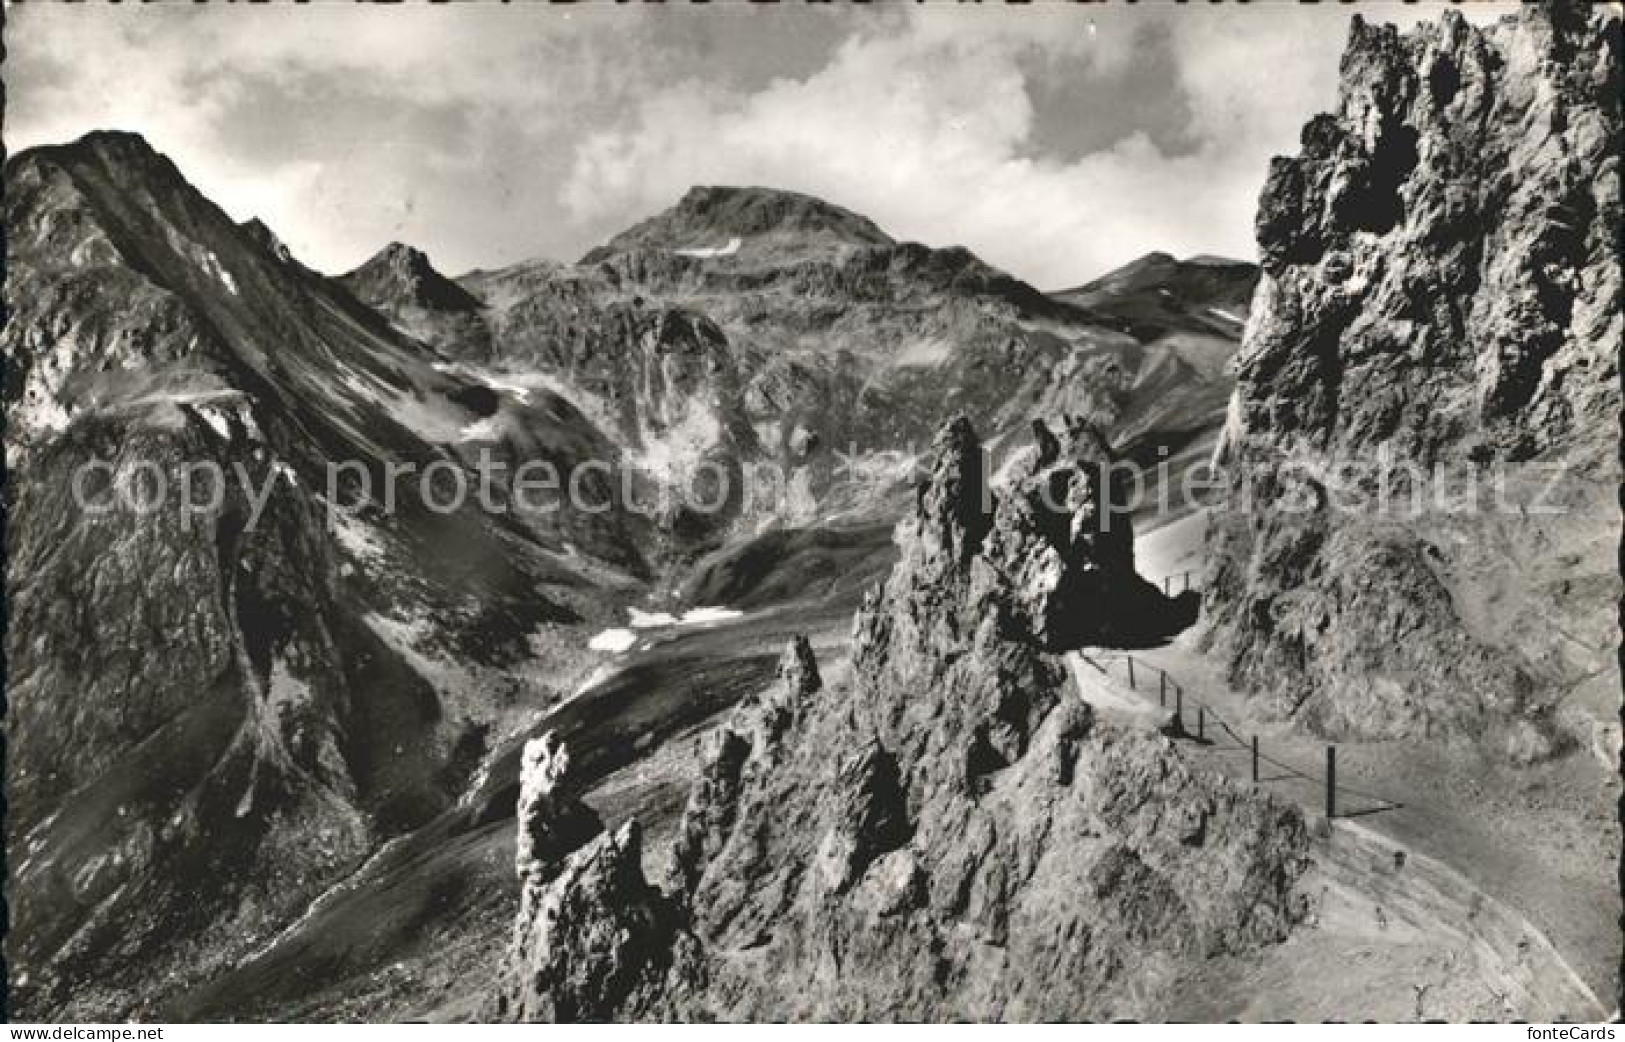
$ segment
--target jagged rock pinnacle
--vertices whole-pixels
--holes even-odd
[[[541,737],[528,741],[523,751],[517,812],[516,870],[521,879],[529,883],[545,882],[567,856],[603,828],[598,816],[567,791],[571,757],[562,743],[551,730]]]
[[[804,636],[798,635],[789,642],[781,656],[777,670],[777,680],[794,698],[804,698],[818,692],[822,686],[822,681],[810,641]]]
[[[915,518],[906,535],[901,535],[906,558],[936,575],[962,570],[975,554],[992,523],[991,496],[986,479],[982,446],[969,420],[961,415],[944,426],[935,437],[931,450],[932,466],[925,480],[917,487]]]

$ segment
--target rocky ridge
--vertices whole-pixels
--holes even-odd
[[[958,251],[895,243],[865,220],[814,200],[766,190],[706,189],[672,222],[650,224],[591,265],[532,263],[450,280],[415,249],[397,244],[342,280],[307,269],[262,221],[233,222],[137,135],[100,133],[13,157],[6,166],[8,512],[11,714],[21,729],[8,764],[17,925],[8,939],[17,1007],[106,1020],[229,977],[225,969],[284,944],[303,908],[389,841],[450,813],[508,727],[577,687],[582,626],[601,626],[697,549],[742,550],[744,589],[692,604],[803,597],[809,575],[843,577],[854,591],[891,560],[885,533],[908,501],[909,439],[934,427],[958,385],[983,390],[987,371],[1028,388],[969,410],[1020,440],[1030,408],[1089,410],[1108,362],[1130,375],[1143,368],[1132,339]],[[786,460],[805,503],[832,486],[850,444],[860,445],[851,494],[775,535],[806,542],[802,571],[754,569],[768,542],[729,541],[741,502],[708,519],[668,508],[659,495],[698,464]],[[380,487],[390,466],[470,471],[481,457],[506,465],[612,460],[627,469],[586,483],[591,501],[627,484],[651,511],[526,510],[499,491],[495,513],[475,498],[449,513],[429,509],[407,486],[391,510]],[[173,492],[186,468],[213,461],[227,477],[219,501],[190,515],[84,514],[71,499],[74,473],[103,460],[116,486],[160,474]],[[891,358],[886,331],[935,327]],[[847,507],[867,520],[846,529],[818,526]],[[741,250],[695,256],[696,241],[724,246],[737,232]],[[343,462],[337,495],[325,487],[329,465]],[[1177,368],[1143,363],[1175,381]]]
[[[480,302],[478,334],[462,338],[455,331],[465,312],[452,309],[426,337],[449,358],[474,361],[510,383],[559,389],[623,439],[632,461],[669,483],[700,465],[776,464],[785,476],[786,493],[733,505],[724,521],[806,523],[819,516],[895,517],[906,484],[899,477],[949,416],[964,412],[994,436],[1021,435],[1032,418],[1050,412],[1085,412],[1098,416],[1116,444],[1157,434],[1179,445],[1217,424],[1231,382],[1223,370],[1239,332],[1252,266],[1206,260],[1140,272],[1130,288],[1151,303],[1118,313],[1047,295],[956,247],[941,249],[895,241],[866,218],[808,196],[768,188],[696,187],[675,205],[591,251],[575,266],[536,262],[466,275],[458,283]],[[402,312],[404,291],[352,276],[346,277],[364,300],[390,314]],[[1106,306],[1122,295],[1113,283],[1092,288],[1089,300]],[[1161,300],[1177,290],[1180,300],[1170,309]]]
[[[1621,316],[1620,218],[1620,19],[1599,5],[1527,4],[1516,16],[1481,30],[1453,12],[1408,33],[1355,20],[1344,60],[1338,109],[1307,124],[1300,156],[1275,160],[1261,198],[1257,232],[1265,271],[1238,361],[1238,383],[1220,456],[1231,474],[1234,507],[1215,520],[1208,593],[1209,643],[1228,660],[1232,680],[1273,711],[1340,738],[1464,738],[1482,741],[1520,762],[1591,744],[1590,730],[1614,717],[1618,674],[1610,667],[1617,582],[1603,548],[1618,525],[1615,503]],[[1422,490],[1418,510],[1379,510],[1377,493]],[[1413,473],[1391,477],[1375,467],[1382,460]]]
[[[1172,983],[1206,956],[1279,941],[1307,909],[1294,884],[1306,867],[1307,832],[1297,809],[1186,765],[1166,736],[1101,718],[1074,694],[1055,652],[1106,639],[1118,591],[1135,580],[1124,540],[1098,539],[1086,462],[1062,456],[1061,439],[1045,430],[1026,470],[990,493],[981,443],[963,419],[940,433],[915,508],[898,529],[900,561],[855,619],[852,680],[827,685],[805,640],[787,646],[774,685],[742,703],[712,739],[677,835],[667,887],[655,898],[641,873],[624,872],[636,831],[598,840],[571,857],[578,876],[556,876],[546,906],[574,909],[569,918],[532,908],[521,912],[515,936],[550,942],[514,945],[498,1003],[509,1017],[744,1019],[1084,1019],[1158,1016]],[[555,966],[573,966],[571,980],[623,980],[630,966],[638,985],[594,988],[605,1001],[592,1007],[545,998]],[[652,948],[644,910],[668,906],[678,908]],[[1056,629],[1057,597],[1095,624]],[[622,910],[637,917],[607,947],[597,941]],[[1070,600],[1072,583],[1089,574],[1102,580],[1088,598]],[[1058,501],[1041,493],[1055,485],[1077,490]],[[581,995],[575,983],[559,983],[558,995]]]
[[[449,510],[429,510],[407,482],[387,510],[380,472],[457,461],[481,444],[507,460],[613,458],[602,435],[563,398],[504,400],[479,380],[435,370],[431,355],[331,280],[300,265],[259,221],[238,225],[189,185],[176,167],[134,134],[103,133],[14,156],[6,163],[7,321],[0,343],[6,362],[8,697],[8,841],[16,857],[8,951],[16,1008],[104,1019],[255,947],[376,845],[449,807],[478,764],[489,729],[527,679],[520,664],[538,627],[579,621],[617,576],[626,583],[643,567],[623,516],[589,518],[575,511],[490,513],[471,496]],[[573,561],[555,552],[566,540],[580,551]]]

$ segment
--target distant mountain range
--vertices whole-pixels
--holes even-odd
[[[844,605],[890,561],[888,529],[908,501],[912,466],[946,418],[965,413],[1008,453],[1037,416],[1088,412],[1133,445],[1211,443],[1220,421],[1251,268],[1226,264],[1222,286],[1150,259],[1087,289],[1087,302],[1043,294],[967,252],[896,242],[868,220],[810,197],[765,189],[700,188],[570,265],[540,261],[448,279],[418,250],[396,243],[340,279],[303,267],[263,222],[234,223],[137,135],[102,133],[17,155],[5,165],[9,319],[4,332],[10,469],[10,831],[16,874],[10,947],[18,1008],[88,1016],[126,1015],[247,955],[374,850],[452,808],[499,738],[578,687],[597,660],[583,639],[629,604],[704,594],[757,605],[826,593]],[[441,513],[411,494],[385,509],[387,467],[472,469],[482,453],[509,464],[611,462],[603,492],[627,479],[657,494],[712,462],[738,477],[753,462],[782,466],[787,494],[760,502],[730,501],[722,512],[487,509],[475,501]],[[153,461],[172,487],[188,462],[214,461],[228,477],[219,504],[197,512],[84,514],[69,496],[80,467],[105,461],[116,486]],[[1131,300],[1162,289],[1180,300],[1151,327]]]

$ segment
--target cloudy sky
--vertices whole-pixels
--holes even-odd
[[[308,264],[330,271],[348,270],[391,239],[417,244],[452,274],[543,255],[569,261],[625,225],[669,205],[692,183],[769,185],[813,193],[870,216],[894,235],[938,245],[960,244],[1045,289],[1073,285],[1150,250],[1252,257],[1251,217],[1269,156],[1295,150],[1299,126],[1334,101],[1337,64],[1353,7],[1371,19],[1410,22],[1437,15],[1438,6],[1389,3],[1169,7],[1163,4],[905,5],[469,5],[379,7],[319,0],[307,6],[32,4],[8,8],[6,145],[13,151],[103,128],[137,130],[177,161],[193,182],[236,217],[262,216]],[[1484,3],[1471,16],[1487,21],[1508,7]]]

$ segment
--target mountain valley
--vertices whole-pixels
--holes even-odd
[[[570,263],[541,259],[453,276],[403,242],[336,276],[302,265],[261,220],[234,221],[139,135],[106,130],[5,162],[6,291],[8,963],[13,1013],[27,1020],[891,1020],[1330,1019],[1354,1007],[1396,1019],[1602,1019],[1618,1008],[1619,695],[1619,18],[1560,3],[1481,29],[1452,13],[1407,33],[1354,21],[1336,111],[1305,126],[1301,153],[1260,172],[1259,263],[1154,252],[1080,286],[1045,292],[957,247],[905,242],[836,203],[768,187],[699,186]],[[1375,459],[1509,479],[1523,510],[1383,516],[1329,507],[1338,466]],[[1333,743],[1343,754],[1344,813],[1330,814],[1317,758]],[[1245,750],[1260,739],[1282,759],[1262,777]],[[1560,514],[1528,511],[1555,473]],[[513,478],[552,474],[545,503]],[[1358,492],[1410,491],[1381,472]],[[1547,894],[1529,867],[1569,874]]]

